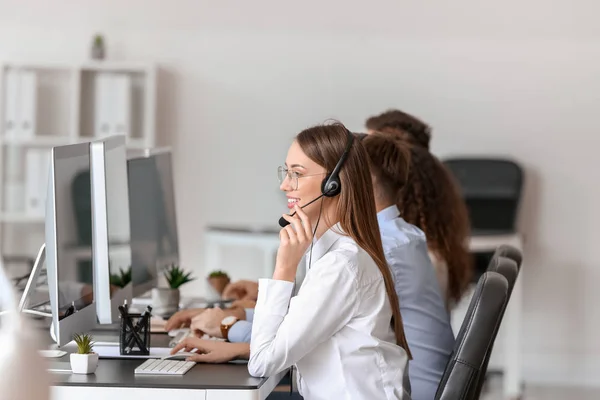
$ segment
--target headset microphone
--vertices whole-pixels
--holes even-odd
[[[279,220],[279,224],[282,228],[290,224],[287,220],[282,217]],[[300,208],[304,209],[303,208],[313,203],[318,200],[324,196],[324,194],[321,194],[320,196],[311,201],[305,205],[300,207]],[[291,216],[293,216],[297,213],[295,212],[290,215]]]

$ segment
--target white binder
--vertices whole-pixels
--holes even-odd
[[[95,136],[100,138],[112,135],[121,134],[130,137],[131,127],[132,91],[132,84],[131,77],[126,74],[104,73],[98,73],[95,78]]]
[[[20,72],[18,104],[19,106],[18,131],[18,135],[20,139],[33,139],[36,134],[37,95],[37,76],[34,71],[22,70]]]
[[[46,149],[31,148],[27,150],[26,157],[25,202],[25,213],[29,216],[43,217],[45,214],[46,188],[48,179],[50,160],[50,151]]]
[[[24,70],[8,69],[6,73],[5,110],[5,116],[4,121],[6,137],[10,139],[30,139],[34,137],[36,133],[37,93],[37,76],[34,71]]]

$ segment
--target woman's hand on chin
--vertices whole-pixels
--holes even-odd
[[[308,217],[300,207],[296,204],[294,208],[295,214],[293,217],[284,213],[283,218],[287,220],[290,224],[280,230],[280,245],[278,250],[275,271],[272,279],[283,280],[293,282],[295,278],[298,265],[313,239],[312,227]]]

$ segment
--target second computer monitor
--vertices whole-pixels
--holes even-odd
[[[132,250],[132,265],[133,293],[134,297],[141,295],[157,285],[158,276],[168,265],[179,262],[179,252],[171,152],[167,149],[157,149],[149,152],[143,156],[134,157],[128,160],[130,219]]]
[[[95,298],[98,321],[101,325],[119,322],[119,314],[118,307],[126,300],[131,303],[132,291],[132,281],[127,282],[131,276],[132,262],[130,230],[129,200],[125,136],[113,136],[90,142],[91,163],[93,218],[93,251],[95,286]]]
[[[88,142],[52,148],[45,220],[46,257],[49,292],[53,323],[53,335],[58,345],[62,346],[71,341],[74,333],[89,332],[96,325],[96,310],[93,306],[94,290],[93,286],[92,247],[92,208],[90,192],[90,148]]]

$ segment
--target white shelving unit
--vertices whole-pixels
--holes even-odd
[[[153,64],[103,61],[72,64],[33,63],[6,62],[0,64],[0,254],[7,256],[35,255],[36,250],[43,241],[45,200],[50,151],[51,147],[92,140],[103,136],[126,134],[128,149],[155,148],[156,92],[157,67]]]

